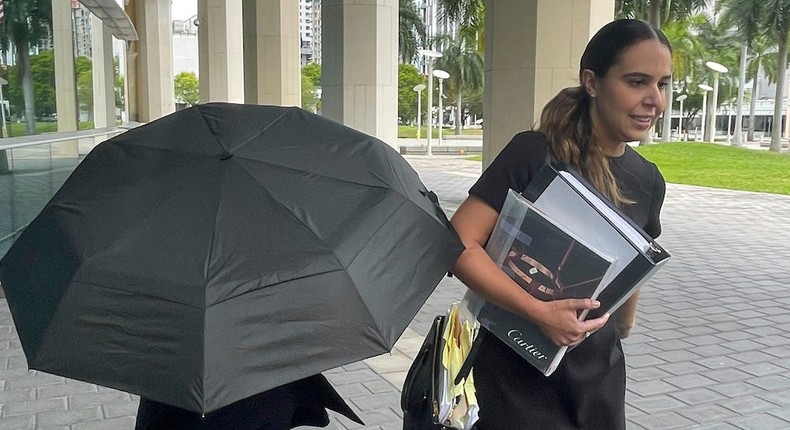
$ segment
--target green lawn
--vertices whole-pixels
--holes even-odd
[[[417,126],[399,125],[398,128],[398,138],[416,138]],[[462,129],[462,135],[475,135],[482,136],[482,129]],[[452,128],[443,128],[443,136],[454,135],[456,129]],[[421,138],[427,137],[427,126],[422,125],[421,128]],[[434,127],[432,135],[434,137],[438,137],[438,129]]]
[[[772,152],[731,147],[717,144],[688,142],[671,142],[637,147],[637,152],[657,165],[668,182],[672,183],[705,186],[709,187],[790,195],[790,153],[779,154]],[[468,159],[481,161],[480,155]]]
[[[790,195],[790,154],[786,153],[779,154],[772,152],[738,148],[710,143],[672,142],[638,147],[636,151],[657,165],[668,182],[682,184],[696,185],[737,190],[741,190]]]
[[[9,137],[27,136],[26,128],[26,124],[21,122],[14,122],[6,124]],[[57,122],[36,122],[36,128],[38,133],[42,133],[57,132]],[[79,127],[80,130],[85,130],[94,128],[93,122],[80,122]]]

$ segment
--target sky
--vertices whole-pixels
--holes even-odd
[[[171,9],[172,19],[184,20],[188,18],[197,14],[197,0],[171,0]]]

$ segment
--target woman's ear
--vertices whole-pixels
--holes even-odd
[[[593,98],[597,97],[597,86],[595,74],[592,70],[584,69],[580,74],[580,82],[589,96]]]

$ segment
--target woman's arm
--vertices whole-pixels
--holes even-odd
[[[615,313],[617,328],[620,339],[625,339],[630,335],[630,331],[635,324],[636,320],[636,313],[639,294],[639,290],[636,290],[632,295]]]
[[[597,308],[600,304],[589,299],[567,299],[543,302],[533,297],[519,286],[492,261],[483,247],[491,233],[498,217],[497,211],[480,198],[471,195],[461,205],[452,218],[451,222],[466,248],[456,261],[452,269],[453,274],[473,290],[487,300],[501,307],[524,317],[539,325],[543,331],[555,344],[563,346],[575,344],[584,339],[585,333],[593,332],[603,326],[608,319],[608,314],[598,318],[582,322],[578,321],[578,310]]]

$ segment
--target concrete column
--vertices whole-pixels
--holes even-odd
[[[172,61],[172,22],[169,0],[136,0],[134,8],[135,24],[138,32],[139,40],[131,45],[129,52],[130,59],[129,67],[136,66],[134,75],[130,73],[130,79],[134,76],[135,80],[134,84],[130,83],[130,92],[135,91],[134,108],[130,108],[130,119],[142,122],[149,122],[171,113],[175,111],[174,94],[174,81]],[[136,116],[131,116],[133,111]]]
[[[298,2],[291,0],[243,0],[244,103],[292,106],[301,106],[300,33],[299,35]]]
[[[200,103],[219,101],[243,103],[244,99],[244,81],[242,39],[242,0],[198,0],[198,42]]]
[[[578,85],[578,71],[581,55],[587,43],[597,30],[614,18],[614,0],[486,0],[485,74],[484,105],[483,162],[486,168],[514,135],[520,131],[530,129],[537,124],[543,107],[561,88]]]
[[[58,132],[74,131],[78,130],[78,114],[76,92],[75,65],[73,41],[71,1],[66,0],[52,0],[52,23],[55,69],[56,109],[58,116]],[[68,156],[78,156],[78,141],[73,141],[59,143],[59,155]]]
[[[94,124],[97,129],[115,125],[115,84],[112,35],[110,29],[102,24],[101,20],[93,15],[92,20],[92,51],[93,57],[92,64]]]
[[[366,133],[373,135],[393,146],[397,146],[397,102],[398,0],[323,0],[322,7],[323,52],[322,57],[322,111],[324,116]]]

